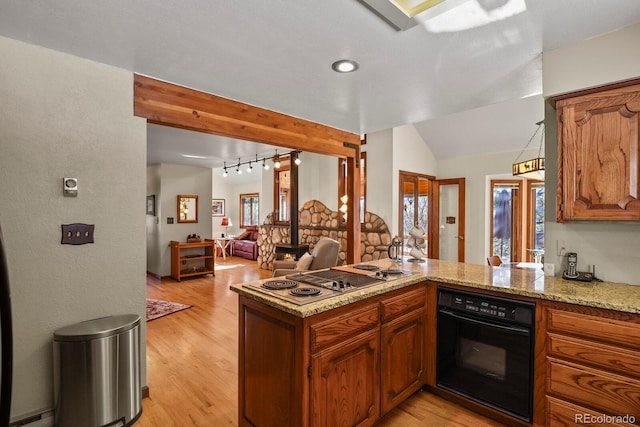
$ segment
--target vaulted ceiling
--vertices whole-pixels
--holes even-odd
[[[0,35],[35,44],[356,133],[363,134],[412,123],[438,158],[474,153],[517,150],[525,144],[543,115],[541,53],[640,22],[640,1],[632,0],[456,0],[462,6],[424,20],[406,31],[397,31],[357,0],[258,0],[228,1],[76,0],[34,1],[0,0]],[[149,127],[149,158],[161,161],[190,149],[188,154],[205,156],[211,167],[238,156],[261,154],[268,148],[244,144],[242,150],[237,141]],[[331,69],[332,62],[347,57],[360,63],[358,72],[340,75]],[[507,126],[486,125],[496,119]]]

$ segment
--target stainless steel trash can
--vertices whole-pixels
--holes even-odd
[[[140,345],[140,316],[132,314],[95,319],[62,328],[54,332],[54,380],[56,409],[55,414],[55,425],[61,427],[83,427],[128,426],[134,423],[141,414]]]

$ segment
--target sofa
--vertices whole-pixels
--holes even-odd
[[[247,226],[244,232],[236,237],[231,243],[233,250],[233,255],[245,258],[251,260],[257,260],[258,254],[258,226]]]

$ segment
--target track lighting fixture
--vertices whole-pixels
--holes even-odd
[[[273,159],[274,161],[274,169],[279,169],[281,165],[279,158],[279,156],[277,152],[277,150],[275,150],[275,155]]]
[[[278,169],[281,167],[280,156],[275,149],[275,155],[267,157],[259,158],[257,154],[255,156],[255,160],[250,160],[242,162],[240,157],[236,164],[236,172],[238,175],[242,174],[241,166],[247,165],[246,170],[247,173],[251,173],[254,168],[254,164],[258,167],[260,160],[262,163],[262,168],[269,171],[270,167],[266,160],[272,160],[274,163],[274,169]],[[298,150],[295,150],[284,156],[289,158],[295,165],[301,165],[301,160],[298,155],[302,152]],[[233,168],[233,164],[227,168],[226,162],[224,162],[222,177],[228,177],[228,168]]]

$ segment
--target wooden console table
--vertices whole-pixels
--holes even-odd
[[[215,241],[206,238],[203,242],[185,243],[175,241],[171,241],[171,277],[179,282],[183,277],[187,277],[211,274],[215,276],[214,266],[215,246]]]

